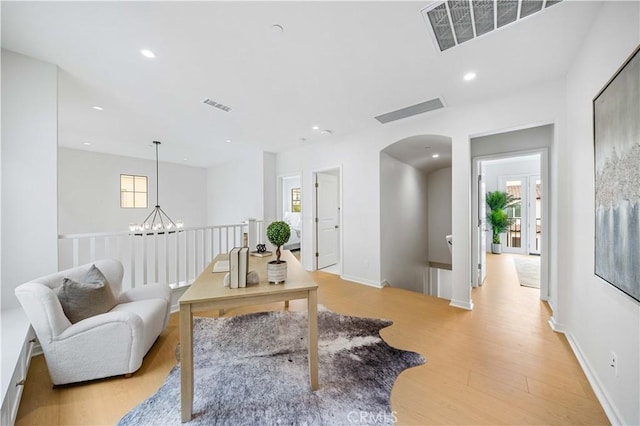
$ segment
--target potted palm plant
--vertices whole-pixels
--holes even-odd
[[[509,217],[504,209],[514,204],[516,200],[513,196],[503,191],[495,191],[486,193],[486,203],[488,208],[487,215],[487,221],[492,229],[492,253],[501,255],[502,249],[500,234],[506,232],[513,223],[513,219]]]
[[[289,240],[291,234],[289,225],[283,221],[273,221],[266,229],[267,238],[271,244],[277,247],[276,252],[276,260],[267,263],[267,277],[269,282],[279,284],[285,281],[287,273],[287,266],[286,261],[280,260],[281,254],[280,248]]]

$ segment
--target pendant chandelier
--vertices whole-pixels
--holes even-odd
[[[156,204],[154,208],[142,223],[129,223],[129,230],[137,235],[142,235],[142,232],[157,233],[162,234],[166,232],[172,233],[182,229],[184,225],[182,220],[176,220],[175,222],[161,209],[159,202],[159,171],[158,148],[161,142],[157,141],[152,141],[155,145],[156,157]]]

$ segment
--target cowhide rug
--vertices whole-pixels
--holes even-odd
[[[309,382],[307,352],[307,327],[306,312],[265,312],[225,318],[196,318],[194,322],[194,389],[193,418],[189,425],[310,425],[393,424],[396,418],[390,407],[390,393],[397,376],[405,369],[423,364],[426,360],[419,354],[390,347],[380,338],[379,331],[393,323],[387,320],[345,316],[321,309],[318,315],[319,349],[319,390],[311,392]],[[180,364],[177,363],[160,389],[121,419],[119,425],[181,425],[180,396]]]

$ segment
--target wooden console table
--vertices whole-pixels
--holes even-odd
[[[179,300],[180,310],[181,402],[182,422],[190,421],[192,417],[194,382],[193,359],[193,313],[208,310],[217,310],[243,306],[300,299],[308,299],[308,349],[309,371],[311,390],[318,390],[318,354],[317,331],[317,285],[289,251],[284,250],[280,259],[287,260],[287,278],[284,284],[274,285],[267,282],[266,266],[267,262],[275,259],[275,256],[262,258],[250,256],[249,269],[259,273],[261,281],[257,284],[249,285],[245,288],[231,289],[223,285],[224,272],[212,273],[214,263],[228,258],[227,254],[218,255],[205,269]]]

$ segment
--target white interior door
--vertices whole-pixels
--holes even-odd
[[[476,160],[473,164],[473,176],[476,176],[474,185],[472,185],[472,202],[474,214],[472,221],[474,229],[472,233],[472,271],[473,286],[477,287],[481,285],[486,277],[486,247],[487,243],[486,238],[486,180],[483,171],[483,166],[482,161]]]
[[[325,173],[316,173],[316,205],[317,245],[317,269],[321,269],[338,263],[339,257],[339,203],[338,178],[336,175]]]
[[[486,228],[487,230],[486,221],[486,182],[482,167],[482,162],[479,163],[478,186],[478,213],[477,230],[479,247],[478,276],[478,285],[482,285],[486,277],[486,255],[487,247]]]

